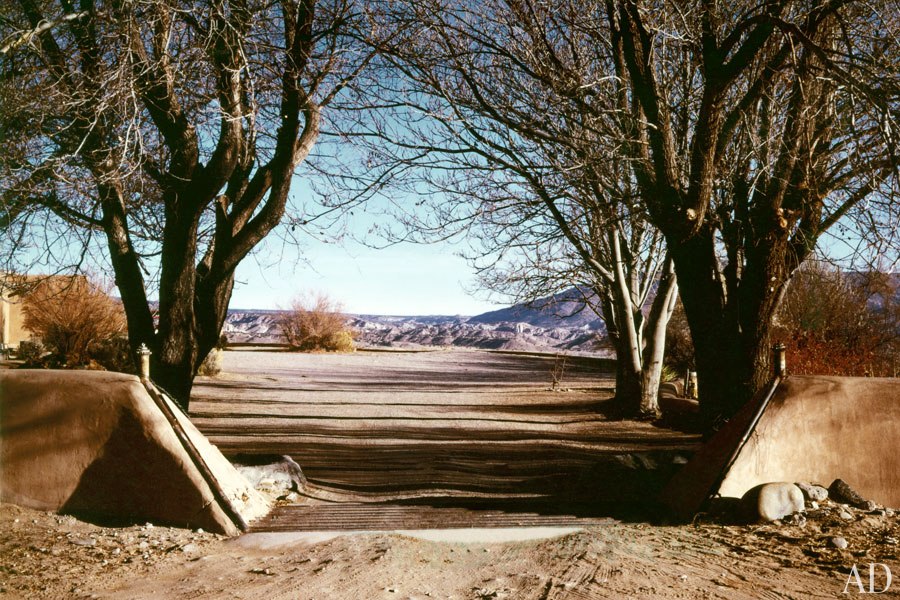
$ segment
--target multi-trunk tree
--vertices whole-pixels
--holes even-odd
[[[152,349],[152,377],[187,407],[193,378],[204,358],[217,343],[234,284],[235,267],[280,223],[286,211],[295,168],[308,157],[320,134],[323,110],[366,60],[342,33],[353,18],[350,2],[313,0],[211,0],[202,2],[109,0],[83,1],[17,0],[5,9],[0,26],[0,93],[3,99],[0,133],[9,151],[0,156],[0,216],[13,267],[21,268],[37,257],[50,265],[71,258],[79,266],[101,238],[127,315],[128,334],[133,349],[144,343]],[[47,236],[37,248],[25,246],[37,234]],[[158,290],[158,306],[150,298]]]
[[[798,1],[653,3],[635,0],[617,2],[489,0],[466,4],[422,0],[382,5],[383,28],[392,36],[384,46],[400,76],[383,80],[413,82],[390,97],[396,110],[409,118],[402,127],[374,132],[383,138],[400,137],[413,160],[433,168],[442,150],[445,157],[478,156],[485,170],[510,168],[529,185],[526,194],[542,197],[531,181],[545,186],[550,172],[566,179],[574,197],[582,195],[581,180],[598,187],[607,205],[623,207],[662,233],[674,265],[696,353],[702,413],[709,426],[731,414],[769,382],[772,318],[793,273],[829,231],[841,234],[859,250],[875,253],[896,242],[898,166],[896,139],[900,110],[900,15],[895,2],[839,0],[811,3]],[[441,124],[437,142],[423,134],[409,142],[406,134],[427,122]],[[562,231],[574,221],[570,214],[558,221]],[[552,214],[556,188],[545,204]]]
[[[608,45],[616,90],[630,117],[622,136],[650,221],[664,233],[681,285],[681,296],[695,347],[702,410],[709,424],[730,414],[765,386],[770,376],[771,327],[775,311],[792,275],[829,229],[849,228],[871,241],[889,234],[898,214],[896,126],[900,110],[900,16],[895,3],[839,1],[810,3],[785,0],[776,2],[692,2],[676,8],[637,1],[605,3],[605,30],[597,42]]]
[[[598,108],[561,103],[533,80],[542,70],[564,70],[577,63],[592,64],[596,51],[582,34],[568,46],[555,39],[545,46],[535,42],[549,30],[511,3],[487,2],[451,6],[437,0],[376,3],[372,13],[377,36],[371,41],[380,53],[379,69],[370,71],[371,79],[359,80],[357,93],[382,105],[377,119],[350,123],[347,133],[366,144],[370,170],[365,184],[395,185],[422,198],[426,217],[410,223],[412,232],[429,238],[467,231],[490,288],[527,301],[573,285],[592,290],[596,311],[603,316],[618,356],[617,398],[622,414],[655,414],[666,322],[673,306],[677,287],[673,270],[662,248],[662,236],[648,223],[636,198],[635,181],[628,164],[607,141],[611,117]],[[573,86],[590,82],[591,72],[577,73]]]

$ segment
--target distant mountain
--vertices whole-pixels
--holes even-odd
[[[534,302],[517,304],[510,307],[484,313],[469,319],[469,323],[497,324],[502,323],[525,323],[535,326],[548,328],[561,327],[587,327],[591,329],[605,331],[605,326],[603,321],[586,302],[585,296],[592,299],[596,298],[593,293],[581,290],[573,287],[557,294],[536,300]]]
[[[604,324],[585,303],[584,298],[574,289],[528,304],[521,304],[473,317],[432,315],[425,316],[371,315],[348,315],[348,324],[359,333],[358,342],[361,347],[419,348],[452,346],[525,351],[548,351],[599,352],[598,343],[605,333]],[[279,311],[231,310],[228,315],[223,331],[231,343],[249,343],[253,344],[280,343]]]

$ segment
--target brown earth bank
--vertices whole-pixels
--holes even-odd
[[[855,579],[847,577],[856,564],[864,591],[869,591],[869,563],[882,563],[892,570],[895,581],[881,598],[900,597],[899,518],[895,515],[854,512],[852,521],[836,517],[837,507],[824,506],[804,523],[743,526],[704,524],[673,527],[618,523],[585,529],[550,539],[501,543],[428,541],[391,533],[350,534],[326,539],[311,538],[274,547],[245,538],[227,539],[208,533],[161,527],[102,528],[65,516],[0,504],[0,595],[10,598],[107,598],[378,599],[442,598],[446,599],[659,598],[838,598],[860,593]],[[885,586],[883,567],[875,567],[875,592]],[[839,536],[847,540],[849,546],[841,551],[830,541]]]

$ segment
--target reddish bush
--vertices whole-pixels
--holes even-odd
[[[792,373],[853,376],[897,376],[900,371],[900,311],[895,280],[882,273],[845,273],[818,263],[809,263],[798,270],[790,284],[776,319],[776,335],[787,347],[789,369]]]
[[[82,276],[72,277],[52,277],[39,282],[25,297],[23,308],[25,327],[38,337],[59,363],[71,366],[87,364],[95,351],[108,341],[125,333],[126,324],[123,310],[120,303],[115,300],[99,285]]]

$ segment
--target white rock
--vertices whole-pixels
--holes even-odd
[[[805,507],[803,492],[795,485],[791,483],[778,482],[759,485],[746,492],[741,500],[743,512],[751,519],[756,519],[769,522],[777,520],[796,512],[803,512]]]
[[[846,539],[842,537],[834,537],[830,539],[831,544],[837,548],[842,549],[846,549],[849,545]]]

